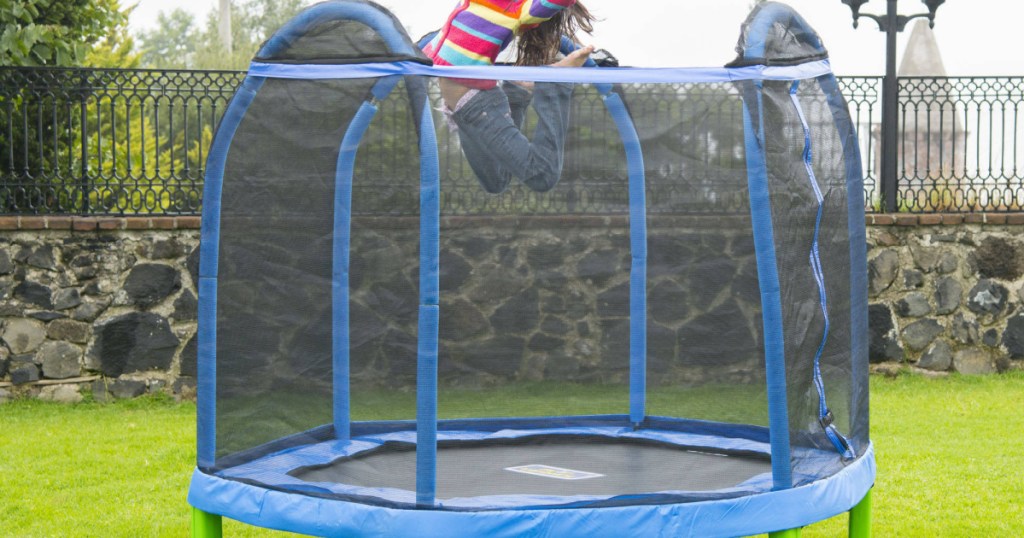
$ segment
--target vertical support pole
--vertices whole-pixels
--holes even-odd
[[[750,206],[762,308],[762,321],[763,325],[772,473],[774,490],[792,488],[792,475],[789,433],[784,340],[782,321],[782,304],[771,211],[763,120],[762,81],[743,83],[743,114]]]
[[[646,418],[647,356],[647,245],[646,182],[643,152],[638,133],[627,108],[620,95],[614,92],[613,84],[597,83],[593,85],[601,95],[609,113],[616,125],[623,143],[627,162],[630,215],[629,219],[631,252],[630,297],[630,382],[629,417],[634,428],[639,428]],[[560,47],[561,52],[567,55],[578,49],[579,45],[562,35]],[[583,66],[590,68],[599,67],[591,58]]]
[[[604,97],[606,106],[617,127],[624,146],[627,162],[629,187],[631,260],[630,291],[630,422],[638,428],[646,418],[647,328],[647,228],[645,172],[642,150],[638,134],[626,107],[620,96],[609,88]]]
[[[786,530],[773,532],[769,533],[769,538],[800,538],[801,534],[800,529],[788,529]]]
[[[332,307],[332,380],[334,389],[333,422],[336,440],[348,440],[350,436],[350,388],[349,381],[350,357],[349,280],[351,232],[351,209],[352,187],[356,155],[361,141],[378,108],[370,101],[363,103],[351,121],[340,146],[336,170],[333,232]]]
[[[191,534],[192,538],[222,538],[222,516],[208,513],[193,507],[192,509],[191,528]]]
[[[200,469],[214,467],[216,455],[216,400],[217,372],[216,363],[217,341],[217,288],[219,269],[219,248],[223,186],[226,163],[232,140],[248,109],[266,80],[260,77],[247,76],[226,110],[209,151],[204,188],[200,252],[198,334],[197,432],[197,462]]]
[[[871,490],[869,490],[862,500],[849,511],[849,538],[870,538],[871,534]]]
[[[896,60],[897,38],[899,27],[897,0],[888,0],[886,21],[882,28],[886,33],[886,73],[883,81],[882,126],[881,138],[882,150],[881,175],[880,175],[884,210],[891,213],[898,211],[898,127],[898,82],[896,70]]]
[[[395,76],[381,78],[371,90],[371,98],[363,103],[352,119],[341,142],[336,166],[332,256],[332,381],[334,389],[333,422],[336,440],[346,440],[350,439],[351,421],[350,369],[350,340],[349,283],[352,207],[352,195],[356,157],[362,140],[378,110],[377,101],[385,99],[401,78]]]
[[[437,451],[437,411],[438,331],[439,327],[440,181],[439,158],[430,103],[425,90],[420,122],[420,155],[421,167],[420,212],[420,301],[418,327],[416,446],[416,497],[418,506],[428,508],[434,505],[436,493]],[[410,84],[424,84],[422,78],[408,78]]]
[[[419,310],[418,329],[421,334],[419,338],[417,366],[416,461],[416,502],[418,507],[429,508],[434,505],[436,495],[437,449],[437,344],[436,337],[439,319],[439,307],[435,305],[421,305]],[[435,338],[429,338],[432,332]]]

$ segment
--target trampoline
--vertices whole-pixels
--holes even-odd
[[[736,60],[723,68],[554,68],[433,66],[391,13],[370,1],[336,0],[310,6],[264,44],[218,127],[207,163],[201,251],[197,463],[189,491],[194,536],[220,536],[221,516],[268,528],[321,536],[687,536],[798,535],[800,527],[850,511],[850,536],[867,537],[875,461],[868,433],[867,300],[863,186],[857,136],[820,39],[797,13],[779,2],[760,3],[743,25]],[[572,109],[559,184],[537,193],[516,182],[502,194],[485,193],[438,109],[437,77],[573,84]],[[531,110],[524,131],[538,123]]]

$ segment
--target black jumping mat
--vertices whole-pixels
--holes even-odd
[[[583,495],[611,496],[669,491],[713,491],[731,487],[762,473],[771,473],[769,458],[700,452],[666,444],[628,442],[619,440],[547,440],[525,444],[486,443],[482,444],[440,444],[437,455],[437,495],[439,499],[493,495],[529,494],[562,496]],[[331,482],[367,487],[385,487],[414,491],[416,472],[414,445],[402,443],[388,445],[358,456],[338,460],[327,466],[299,468],[288,474],[309,482]]]

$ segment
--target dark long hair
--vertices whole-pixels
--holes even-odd
[[[518,41],[516,65],[546,65],[554,62],[559,49],[560,40],[563,35],[567,36],[575,41],[577,34],[581,31],[589,34],[593,32],[593,23],[596,19],[581,2],[577,0],[575,4],[559,12],[556,16],[525,32],[520,35]]]

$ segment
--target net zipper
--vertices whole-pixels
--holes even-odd
[[[812,147],[809,126],[798,98],[799,81],[794,81],[790,89],[790,96],[801,122],[805,143],[803,153],[803,161],[818,204],[812,245],[809,257],[809,261],[819,292],[819,300],[824,320],[823,336],[814,358],[814,382],[819,398],[818,420],[827,438],[844,459],[852,459],[856,457],[849,442],[834,425],[834,416],[828,407],[826,399],[825,388],[820,366],[821,357],[828,339],[830,326],[827,297],[819,247],[819,240],[824,198],[813,170],[812,159]]]

